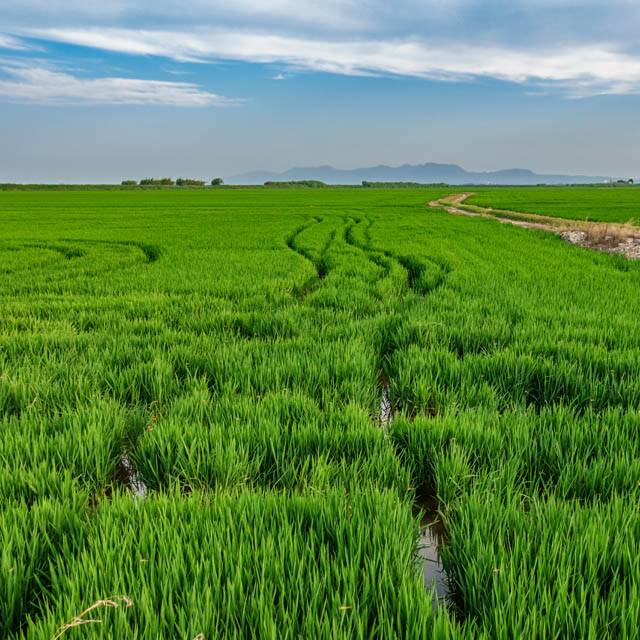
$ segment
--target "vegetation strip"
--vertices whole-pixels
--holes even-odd
[[[640,230],[631,222],[623,224],[617,223],[606,223],[570,220],[491,208],[487,205],[483,208],[463,203],[475,193],[463,193],[445,197],[428,203],[431,208],[443,208],[450,213],[460,215],[475,216],[498,220],[499,222],[527,229],[545,231],[556,233],[569,243],[583,247],[613,254],[619,254],[631,259],[640,259]]]

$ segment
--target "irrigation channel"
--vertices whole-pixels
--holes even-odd
[[[433,604],[434,609],[448,603],[450,591],[448,579],[440,556],[444,541],[444,527],[439,514],[439,503],[432,490],[423,488],[415,492],[413,511],[414,520],[420,518],[417,565],[421,567],[425,590],[433,593]],[[421,266],[384,250],[376,251],[371,248],[368,236],[372,221],[368,218],[354,218],[344,217],[343,238],[346,244],[363,253],[367,258],[386,271],[389,272],[389,261],[396,261],[406,270],[409,289],[416,289],[416,283],[422,271]],[[323,222],[323,217],[314,216],[312,220],[298,227],[286,240],[286,245],[312,264],[316,271],[315,276],[293,292],[295,296],[302,300],[312,291],[318,287],[327,274],[326,257],[327,253],[336,239],[336,230],[332,232],[317,256],[297,243],[299,236],[308,229]],[[378,424],[387,440],[390,426],[394,418],[394,408],[390,391],[390,380],[383,374],[379,381],[380,401]],[[428,293],[438,287],[443,281],[446,271],[438,264],[438,269],[444,272],[433,282],[426,286],[422,284],[417,288],[422,294]],[[368,240],[364,243],[359,242],[354,235],[354,229],[362,223]]]
[[[449,598],[450,588],[447,575],[444,569],[441,556],[444,540],[444,526],[440,518],[439,509],[439,503],[436,496],[428,490],[422,489],[416,492],[413,513],[414,519],[420,518],[420,533],[418,541],[418,565],[422,565],[422,574],[424,585],[427,592],[433,590],[433,600],[432,604],[434,609],[448,602]],[[381,392],[379,418],[379,423],[387,438],[388,429],[394,418],[394,412],[391,400],[389,380],[384,375],[380,381]]]
[[[121,483],[128,488],[130,493],[136,504],[145,499],[148,489],[145,483],[143,482],[129,457],[129,455],[125,453],[118,466],[118,473]]]

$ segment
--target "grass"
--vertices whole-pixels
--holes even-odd
[[[554,235],[503,226],[497,221],[448,215],[427,205],[452,189],[328,189],[319,190],[220,190],[4,192],[0,198],[0,636],[9,638],[156,637],[473,638],[540,637],[633,638],[640,621],[640,518],[635,507],[640,490],[640,268],[637,263],[567,245]],[[445,527],[443,560],[451,585],[451,607],[434,609],[416,563],[419,525],[410,513],[418,487],[437,494]],[[532,202],[560,203],[567,216],[581,216],[577,189],[500,189],[495,194],[526,193]],[[611,194],[601,216],[622,206],[640,207],[640,190],[590,191],[594,211]],[[145,498],[132,500],[121,467],[125,455],[148,490]],[[395,421],[379,428],[382,379],[388,382]]]
[[[638,190],[634,187],[590,187],[543,187],[537,188],[527,187],[473,188],[474,195],[465,202],[481,207],[488,206],[493,208],[575,220],[586,220],[607,223],[633,223],[638,220],[640,211]]]

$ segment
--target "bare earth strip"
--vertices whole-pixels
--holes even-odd
[[[566,242],[598,251],[623,255],[630,259],[640,259],[640,229],[630,224],[600,223],[570,220],[545,216],[464,204],[465,200],[475,194],[470,192],[449,195],[429,203],[431,208],[442,208],[451,214],[486,218],[523,228],[551,232],[560,235]]]

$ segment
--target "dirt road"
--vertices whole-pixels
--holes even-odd
[[[475,194],[470,192],[452,194],[430,202],[429,207],[443,209],[451,214],[492,219],[504,224],[509,224],[517,227],[554,233],[561,236],[566,242],[589,249],[615,254],[623,255],[630,259],[640,259],[640,228],[628,224],[600,223],[579,221],[491,208],[483,208],[473,205],[464,204],[465,200]]]

